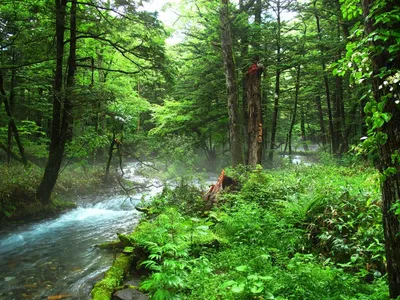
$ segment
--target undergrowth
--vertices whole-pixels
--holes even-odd
[[[197,190],[187,184],[168,190],[154,198],[146,218],[130,237],[132,243],[146,249],[149,255],[141,264],[153,273],[142,283],[141,289],[149,293],[152,299],[388,299],[388,290],[385,278],[385,267],[378,178],[375,170],[332,166],[299,166],[277,171],[267,171],[257,168],[253,171],[243,167],[226,172],[238,181],[238,188],[219,194],[218,205],[208,212]]]
[[[60,174],[53,192],[52,201],[49,205],[43,205],[36,198],[36,192],[43,174],[43,169],[33,165],[26,167],[19,164],[12,165],[0,164],[0,221],[2,221],[40,218],[47,215],[51,215],[56,212],[65,209],[73,207],[75,204],[61,200],[77,194],[82,195],[93,193],[101,189],[104,186],[103,179],[104,170],[95,167],[84,169],[80,167],[70,167]]]

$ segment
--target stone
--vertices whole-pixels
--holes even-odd
[[[147,300],[149,299],[148,296],[142,293],[135,289],[129,288],[125,289],[123,289],[118,291],[114,293],[112,300]]]

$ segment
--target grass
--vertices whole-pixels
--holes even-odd
[[[75,204],[66,200],[76,195],[83,195],[95,193],[105,188],[103,180],[103,171],[100,167],[83,168],[79,166],[71,166],[61,173],[53,191],[51,204],[47,205],[43,205],[36,197],[36,190],[43,175],[43,170],[36,166],[30,166],[26,168],[19,164],[5,165],[7,164],[0,164],[0,221],[5,222],[9,221],[33,219],[38,219],[56,214],[57,212],[75,207]]]

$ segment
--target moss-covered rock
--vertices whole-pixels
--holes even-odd
[[[100,281],[96,283],[91,293],[92,299],[97,300],[110,300],[114,291],[122,282],[125,276],[129,269],[133,259],[133,255],[129,255],[122,253],[114,262],[110,269],[106,272],[104,278]]]

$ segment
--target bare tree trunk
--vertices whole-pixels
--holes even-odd
[[[305,117],[303,104],[302,103],[300,107],[301,111],[301,118],[300,122],[301,134],[301,138],[303,143],[303,147],[304,151],[308,151],[309,150],[308,146],[306,142],[307,136],[306,138],[305,123]]]
[[[105,177],[105,181],[108,181],[109,176],[109,172],[111,164],[114,148],[114,147],[116,143],[116,135],[114,130],[113,133],[113,134],[109,149],[108,153],[108,157],[106,166]]]
[[[323,77],[326,95],[327,107],[328,111],[329,131],[330,138],[331,142],[330,141],[332,152],[333,153],[337,153],[338,148],[337,141],[336,133],[334,129],[331,104],[330,93],[329,82],[328,77],[326,71],[326,67],[325,62],[323,56],[321,59],[321,64],[323,72]],[[320,19],[318,14],[316,10],[316,1],[314,1],[315,15],[318,35],[319,41],[322,46],[322,33],[320,23]],[[321,45],[321,47],[320,51],[322,56],[324,55],[324,52]]]
[[[75,72],[76,48],[76,0],[71,0],[70,21],[70,46],[68,63],[67,84],[66,89],[67,95],[63,97],[62,89],[63,71],[64,41],[66,9],[67,0],[55,0],[56,8],[56,43],[57,51],[56,66],[53,101],[53,115],[50,148],[49,157],[42,180],[37,191],[37,196],[43,204],[50,203],[50,197],[57,180],[63,157],[66,142],[69,134],[72,117],[72,105],[71,98]]]
[[[231,153],[232,166],[236,166],[239,164],[243,164],[243,156],[242,141],[240,131],[238,101],[238,88],[236,74],[236,70],[234,61],[231,28],[229,18],[228,0],[221,0],[220,18],[221,26],[221,34],[222,50],[224,65],[228,97],[229,130]]]
[[[325,146],[327,142],[326,137],[326,133],[323,116],[322,108],[321,104],[321,100],[320,96],[316,96],[315,100],[318,113],[319,117],[320,129],[322,137],[322,142],[323,146]]]
[[[276,9],[277,19],[277,31],[276,48],[277,54],[276,77],[275,86],[274,103],[272,123],[271,129],[270,150],[268,156],[268,163],[272,163],[275,146],[276,133],[277,129],[278,114],[279,108],[280,86],[281,64],[280,66],[281,60],[281,17],[280,12],[281,14],[280,0],[278,0]]]
[[[399,91],[390,92],[388,87],[384,84],[389,74],[386,73],[383,77],[379,76],[382,69],[386,69],[389,61],[392,64],[388,70],[392,75],[400,71],[400,51],[392,53],[388,52],[389,47],[397,44],[393,37],[386,40],[378,39],[374,39],[372,48],[379,49],[370,53],[372,62],[373,74],[373,92],[375,100],[380,104],[383,104],[383,113],[391,114],[391,118],[378,129],[376,133],[387,137],[386,141],[379,143],[379,171],[385,175],[381,176],[381,187],[383,204],[382,207],[386,257],[390,298],[400,297],[400,227],[399,216],[395,214],[394,205],[399,203],[400,193],[400,159],[399,155],[400,143],[400,110],[397,104],[394,96]],[[368,35],[379,30],[382,32],[393,32],[398,29],[400,25],[399,21],[382,22],[377,22],[376,17],[383,13],[390,12],[398,8],[394,1],[390,1],[384,2],[379,8],[374,11],[369,10],[377,2],[373,0],[362,0],[362,7],[365,20],[364,25],[365,31]]]
[[[262,67],[258,67],[255,71],[247,73],[246,78],[247,93],[248,109],[249,116],[248,121],[248,157],[247,161],[249,165],[254,166],[257,164],[261,164],[262,150],[262,123],[261,90],[261,75],[263,70]]]
[[[293,128],[295,124],[296,120],[297,109],[298,103],[299,94],[300,84],[300,77],[301,65],[297,66],[296,78],[295,89],[295,98],[294,102],[293,115],[290,126],[288,135],[288,139],[289,155],[293,154],[292,153],[292,134]]]
[[[15,140],[17,144],[22,161],[25,166],[28,164],[25,154],[24,148],[20,139],[19,133],[15,123],[11,109],[4,86],[4,79],[2,73],[0,69],[0,92],[1,96],[3,99],[3,101],[7,115],[9,118],[9,126],[14,135]],[[8,149],[8,154],[9,152],[11,156],[11,149]],[[11,96],[9,97],[15,97],[13,96],[9,95]]]

